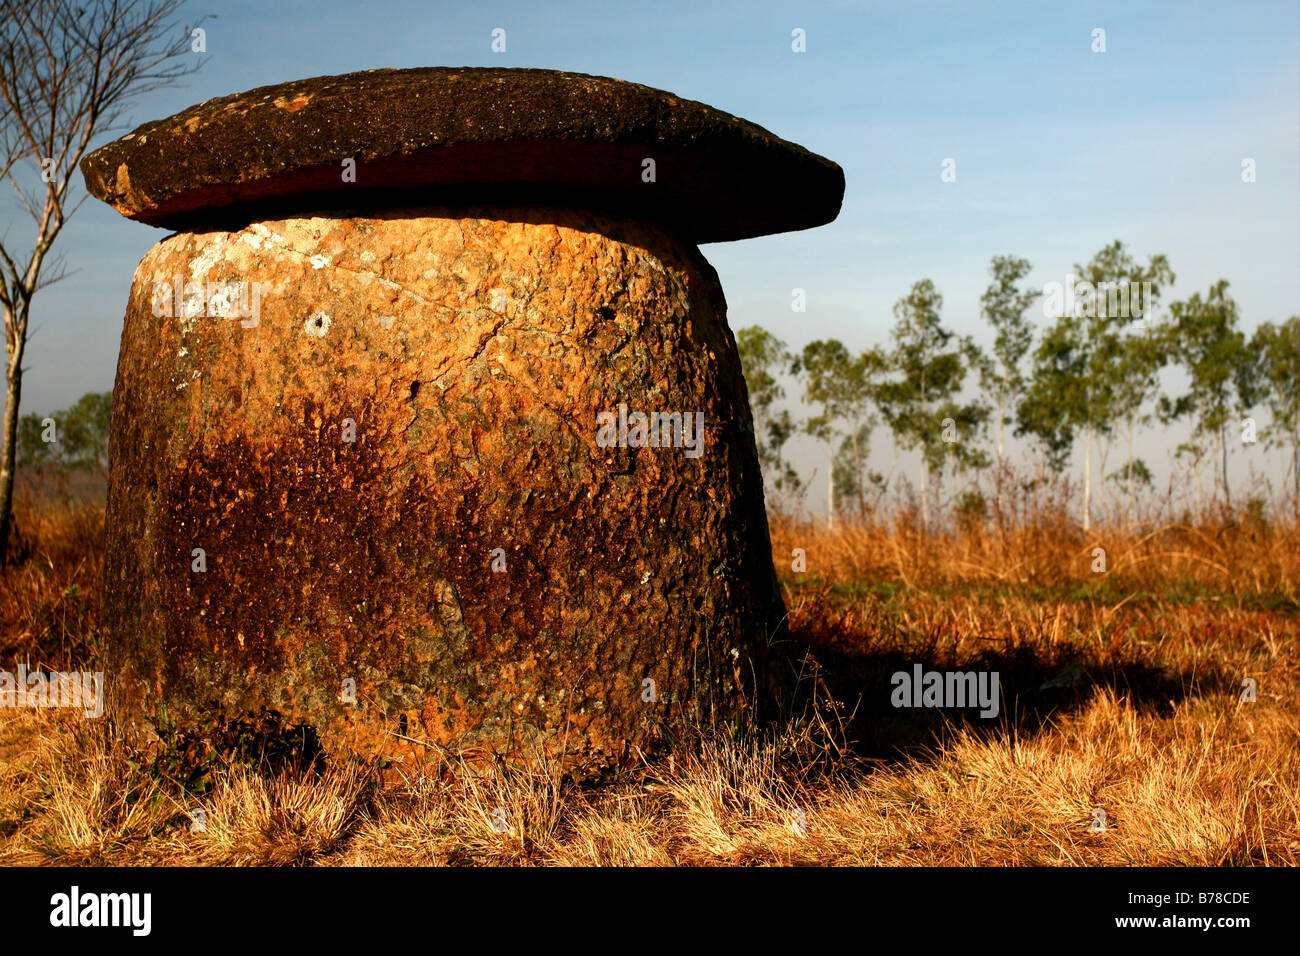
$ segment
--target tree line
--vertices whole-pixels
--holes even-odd
[[[1248,337],[1226,279],[1158,310],[1175,277],[1164,254],[1139,262],[1118,239],[1075,268],[1052,312],[1057,312],[1037,337],[1028,313],[1047,293],[1024,285],[1032,265],[1022,258],[1002,254],[991,259],[989,284],[980,298],[980,315],[993,334],[988,349],[944,327],[942,296],[930,279],[920,279],[895,303],[889,341],[854,354],[837,339],[817,339],[796,352],[759,325],[740,329],[736,336],[750,398],[761,465],[769,488],[785,494],[803,490],[783,448],[796,433],[811,436],[824,446],[828,521],[847,503],[865,509],[867,500],[880,501],[892,477],[868,469],[870,439],[883,424],[898,450],[920,452],[918,478],[921,525],[928,528],[939,483],[947,479],[954,505],[982,511],[986,498],[981,479],[991,474],[987,496],[1001,512],[1011,474],[1006,452],[1007,434],[1028,440],[1039,473],[1065,474],[1082,444],[1081,526],[1090,528],[1094,507],[1093,454],[1117,440],[1124,449],[1124,465],[1102,479],[1121,486],[1130,519],[1136,521],[1138,493],[1152,484],[1152,469],[1134,447],[1139,428],[1185,422],[1190,434],[1175,450],[1193,471],[1197,521],[1213,498],[1232,508],[1228,449],[1235,439],[1286,450],[1293,497],[1300,508],[1300,317],[1262,323]],[[784,377],[793,376],[811,413],[800,421],[781,405]],[[1188,384],[1175,394],[1164,389],[1161,372],[1181,368]],[[1210,495],[1204,488],[1202,473],[1212,457],[1218,458]],[[1248,413],[1261,406],[1269,412],[1268,424],[1259,428]]]
[[[17,459],[19,467],[55,470],[76,470],[102,474],[107,471],[111,392],[85,394],[68,409],[55,411],[47,416],[31,413],[21,416],[18,424]]]

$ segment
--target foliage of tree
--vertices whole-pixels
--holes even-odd
[[[103,472],[107,467],[111,392],[84,394],[70,409],[56,411],[47,416],[28,414],[21,417],[18,432],[18,461],[21,466],[41,466]]]
[[[806,345],[796,363],[796,369],[802,376],[804,384],[804,401],[819,410],[804,423],[806,433],[825,444],[827,451],[827,516],[829,525],[834,523],[835,507],[834,463],[836,449],[837,423],[850,411],[856,398],[853,371],[854,361],[849,352],[839,340],[816,340]]]
[[[1113,415],[1116,425],[1122,430],[1126,451],[1126,464],[1123,483],[1128,501],[1130,520],[1136,520],[1136,488],[1150,483],[1150,474],[1144,462],[1135,455],[1135,439],[1137,429],[1150,423],[1153,418],[1152,405],[1160,396],[1160,372],[1168,363],[1168,349],[1165,339],[1156,332],[1141,327],[1113,337],[1106,343],[1111,350]]]
[[[1185,301],[1171,303],[1170,322],[1165,332],[1170,356],[1188,375],[1189,385],[1185,394],[1173,398],[1163,397],[1160,404],[1162,418],[1167,421],[1188,417],[1192,423],[1191,440],[1183,446],[1192,458],[1196,474],[1198,519],[1201,511],[1200,467],[1209,450],[1209,443],[1216,438],[1220,447],[1222,467],[1220,476],[1226,503],[1231,504],[1228,476],[1228,431],[1237,416],[1251,404],[1253,386],[1242,380],[1241,369],[1250,367],[1251,359],[1244,333],[1239,329],[1237,304],[1227,292],[1229,282],[1221,280],[1211,286],[1204,298],[1198,291]]]
[[[1025,314],[1039,296],[1036,290],[1021,288],[1020,283],[1032,268],[1028,260],[1008,255],[999,255],[992,258],[989,270],[992,280],[981,297],[981,316],[995,333],[990,356],[975,354],[983,391],[990,397],[994,410],[994,423],[996,431],[996,458],[995,493],[1000,511],[1002,498],[1002,477],[1005,454],[1003,429],[1014,421],[1010,413],[1019,403],[1025,387],[1023,362],[1032,345],[1033,332],[1031,323]]]
[[[798,475],[783,455],[782,448],[798,429],[788,409],[775,409],[775,403],[786,396],[779,376],[791,372],[794,360],[783,341],[756,325],[741,329],[735,334],[753,417],[756,442],[761,467],[772,487],[779,491],[792,491],[798,488]]]
[[[1239,381],[1239,389],[1248,392],[1249,404],[1264,403],[1269,410],[1272,419],[1264,434],[1269,447],[1290,448],[1289,469],[1292,475],[1295,506],[1300,510],[1300,316],[1293,316],[1278,326],[1266,321],[1258,326],[1250,342],[1250,368],[1243,381]]]
[[[882,489],[884,477],[867,469],[871,437],[880,421],[876,411],[880,378],[888,368],[888,358],[877,349],[868,349],[852,360],[845,368],[845,380],[842,395],[842,415],[847,426],[833,464],[833,485],[839,501],[855,500],[860,511],[866,508],[865,496],[869,485]]]
[[[1129,390],[1118,388],[1121,372],[1117,358],[1124,351],[1117,339],[1134,319],[1151,320],[1163,288],[1175,278],[1164,255],[1151,255],[1146,266],[1139,265],[1118,239],[1095,254],[1086,266],[1075,265],[1077,275],[1071,303],[1044,335],[1034,354],[1033,378],[1018,413],[1018,433],[1032,435],[1045,450],[1054,469],[1065,465],[1077,434],[1083,436],[1084,457],[1082,525],[1086,531],[1091,525],[1092,451],[1096,438],[1109,436],[1117,419],[1134,414]]]
[[[920,450],[920,484],[923,527],[929,527],[929,476],[955,455],[961,460],[975,461],[974,444],[961,444],[987,415],[977,403],[958,404],[957,399],[968,369],[968,349],[964,341],[953,343],[954,334],[943,327],[940,314],[944,300],[930,279],[921,279],[894,305],[895,324],[890,333],[895,347],[889,354],[889,368],[894,377],[880,385],[876,392],[882,413],[901,448]]]
[[[1101,441],[1100,475],[1124,496],[1131,519],[1136,520],[1137,492],[1154,481],[1149,464],[1138,452],[1137,431],[1157,422],[1191,421],[1191,440],[1179,448],[1194,459],[1197,518],[1202,514],[1201,465],[1216,442],[1221,462],[1217,478],[1229,507],[1228,444],[1238,416],[1261,404],[1270,412],[1270,424],[1260,432],[1268,447],[1286,448],[1296,507],[1300,511],[1300,317],[1259,325],[1250,339],[1238,328],[1239,314],[1225,280],[1170,306],[1167,318],[1157,315],[1161,297],[1175,277],[1164,255],[1153,255],[1140,265],[1117,239],[1078,267],[1058,317],[1044,328],[1036,343],[1027,313],[1040,293],[1021,287],[1031,264],[1015,256],[995,256],[990,263],[991,280],[980,300],[981,317],[995,333],[989,353],[943,327],[943,298],[929,279],[919,280],[894,306],[890,348],[871,347],[855,357],[838,339],[812,341],[793,359],[783,343],[755,326],[737,335],[754,408],[763,466],[797,481],[778,449],[798,428],[826,446],[828,519],[851,500],[864,508],[868,488],[883,494],[887,481],[868,468],[871,437],[883,419],[899,448],[919,451],[922,522],[928,528],[935,473],[949,472],[954,511],[960,523],[984,521],[988,508],[978,483],[959,492],[958,476],[991,463],[982,443],[991,422],[998,471],[1005,458],[1005,425],[1036,443],[1049,470],[1065,472],[1081,439],[1084,453],[1082,524],[1087,531],[1092,517],[1093,446]],[[798,425],[774,403],[785,396],[776,375],[796,373],[813,413]],[[1188,383],[1184,395],[1162,395],[1161,373],[1172,365],[1184,370]],[[1125,465],[1107,473],[1106,463],[1114,437],[1124,441]],[[963,398],[963,387],[969,371],[977,372],[984,402]]]

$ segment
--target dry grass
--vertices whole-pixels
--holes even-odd
[[[1297,865],[1300,861],[1300,621],[1300,535],[1294,526],[1230,525],[1080,535],[1066,525],[924,538],[907,529],[849,526],[832,531],[779,518],[772,529],[794,637],[809,645],[839,706],[823,706],[821,722],[798,721],[740,741],[698,735],[618,776],[578,783],[542,757],[518,765],[441,762],[400,783],[364,764],[216,762],[199,786],[165,755],[129,753],[106,737],[101,724],[57,711],[0,710],[0,864],[379,865],[874,865]],[[86,666],[94,653],[99,565],[96,509],[68,505],[29,522],[29,555],[19,566],[0,570],[0,668],[42,662]],[[889,674],[909,663],[999,670],[1007,697],[997,720],[890,708]],[[807,552],[808,572],[795,575],[783,557],[799,546]],[[1092,547],[1107,548],[1107,574],[1092,572]],[[1257,680],[1258,701],[1240,701],[1241,680]],[[1097,807],[1107,814],[1105,832],[1089,831]],[[190,822],[202,808],[205,827]]]
[[[29,500],[21,502],[13,549],[19,554],[19,563],[0,567],[0,665],[20,661],[57,670],[75,665],[82,666],[93,657],[93,636],[98,623],[102,570],[103,507],[90,501],[75,500],[33,508]]]
[[[822,521],[798,521],[778,514],[771,519],[773,547],[779,574],[790,570],[793,549],[805,550],[807,577],[831,582],[894,582],[910,588],[941,588],[975,584],[1018,589],[1081,588],[1110,593],[1195,588],[1210,594],[1296,603],[1300,598],[1300,523],[1293,519],[1270,523],[1221,516],[1202,525],[1164,524],[1135,528],[1112,526],[1085,532],[1066,519],[999,530],[984,526],[923,536],[913,523],[901,519],[894,524],[842,523],[828,531]],[[1105,551],[1105,574],[1094,571],[1096,548]]]

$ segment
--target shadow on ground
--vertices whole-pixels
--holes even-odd
[[[1194,673],[1142,662],[1103,660],[1069,644],[1052,647],[1022,644],[1009,651],[987,651],[956,659],[952,650],[920,638],[912,646],[896,637],[884,648],[879,634],[855,634],[841,626],[805,623],[793,626],[789,634],[798,648],[807,648],[821,667],[821,678],[847,718],[846,735],[854,753],[863,758],[893,760],[922,755],[965,728],[987,737],[1036,734],[1051,720],[1081,710],[1099,689],[1109,689],[1139,712],[1168,715],[1176,704],[1190,697],[1234,694],[1240,678],[1202,667]],[[997,715],[983,717],[978,703],[961,707],[894,706],[898,673],[914,679],[917,664],[926,672],[997,673]]]

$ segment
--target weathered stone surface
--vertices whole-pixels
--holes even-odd
[[[574,73],[531,69],[427,68],[371,71],[301,80],[207,101],[163,120],[149,123],[83,159],[82,169],[89,191],[132,219],[176,229],[242,225],[254,220],[308,210],[441,204],[543,204],[610,212],[666,224],[695,244],[815,227],[836,218],[845,184],[841,167],[746,121],[692,100],[633,83]],[[344,182],[341,163],[356,158],[356,182]],[[643,181],[643,160],[655,159],[655,182]]]
[[[170,717],[194,727],[265,710],[316,728],[329,747],[392,753],[413,740],[501,750],[539,743],[552,751],[613,753],[659,719],[727,717],[758,693],[751,678],[769,672],[764,656],[785,615],[774,575],[747,395],[716,274],[697,250],[657,227],[554,209],[425,209],[352,216],[331,215],[259,222],[238,231],[172,235],[148,252],[136,272],[124,328],[112,415],[104,635],[112,714],[129,727],[167,707]],[[680,448],[598,448],[596,415],[621,403],[636,411],[703,412],[706,439],[697,459]],[[179,274],[183,282],[262,283],[258,318],[219,317],[222,301],[177,303],[178,316],[156,315]],[[356,681],[356,704],[339,699],[347,679]],[[505,571],[493,571],[493,549],[504,549]],[[202,548],[207,571],[192,570]]]

